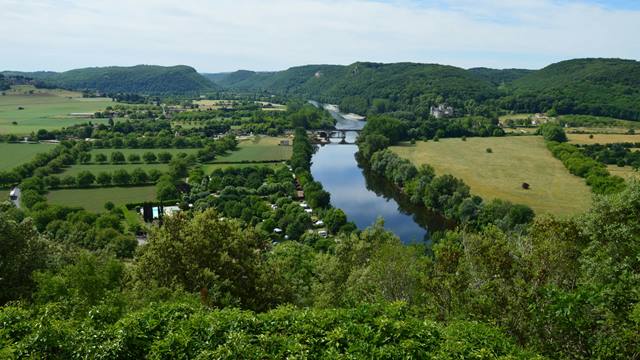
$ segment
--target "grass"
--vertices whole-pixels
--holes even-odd
[[[549,213],[557,215],[566,215],[578,213],[588,208],[591,202],[591,193],[583,179],[570,174],[559,160],[555,159],[545,146],[542,138],[535,136],[515,137],[469,138],[465,143],[460,139],[445,139],[438,142],[420,142],[412,146],[408,145],[392,147],[393,151],[417,164],[431,164],[439,175],[448,174],[461,178],[469,185],[473,194],[479,195],[486,199],[498,198],[528,205],[538,213]],[[524,182],[530,184],[530,190],[521,189]],[[487,153],[486,148],[491,148],[493,153]]]
[[[164,172],[168,170],[168,164],[155,163],[151,164],[142,163],[130,164],[132,163],[116,164],[107,163],[102,165],[98,164],[77,164],[65,169],[61,176],[70,175],[76,176],[80,171],[89,171],[95,175],[99,174],[101,172],[105,172],[112,173],[116,170],[123,169],[129,172],[137,168],[140,168],[148,172],[149,170],[154,169]]]
[[[52,150],[55,146],[50,144],[24,144],[0,143],[0,171],[10,170],[21,164],[25,163],[31,160],[39,153],[45,153]]]
[[[639,179],[640,181],[640,172],[634,171],[632,167],[628,166],[620,167],[616,165],[608,165],[607,167],[611,175],[616,175],[621,177],[625,179],[626,180],[635,179]]]
[[[0,133],[7,134],[27,135],[40,129],[53,130],[91,121],[93,123],[107,123],[107,119],[72,118],[69,113],[91,113],[103,110],[108,106],[113,104],[110,98],[82,98],[79,93],[56,89],[37,89],[27,86],[20,86],[4,92],[6,95],[0,97]],[[24,110],[18,110],[20,106]],[[35,92],[31,95],[29,91]],[[11,123],[16,121],[17,125]]]
[[[218,169],[230,168],[231,167],[236,168],[257,167],[261,167],[263,166],[275,168],[281,165],[281,163],[267,162],[269,163],[244,163],[222,164],[203,164],[203,170],[205,174],[209,174],[215,170]]]
[[[81,207],[89,211],[98,212],[104,210],[104,205],[107,201],[111,201],[116,205],[123,205],[129,203],[133,203],[147,201],[153,201],[156,199],[155,186],[146,186],[142,187],[120,187],[100,188],[78,189],[67,189],[51,191],[47,195],[48,203],[77,207]]]
[[[581,144],[608,144],[617,143],[632,142],[630,143],[640,142],[640,134],[629,135],[627,134],[592,134],[594,138],[590,138],[591,135],[587,134],[567,134],[570,143]]]
[[[292,142],[292,139],[275,137],[260,137],[256,136],[254,139],[240,141],[239,149],[224,156],[219,157],[213,162],[233,162],[254,161],[258,162],[271,161],[282,161],[289,160],[292,154],[292,146],[283,146],[279,145],[280,141],[286,139]]]

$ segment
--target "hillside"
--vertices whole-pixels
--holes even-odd
[[[6,74],[27,76],[40,81],[43,86],[56,87],[75,90],[93,90],[108,93],[178,94],[183,93],[195,93],[214,89],[218,87],[203,76],[197,73],[195,69],[183,65],[168,67],[148,65],[139,65],[130,67],[101,67],[76,69],[60,73],[42,72],[29,73],[5,72]]]
[[[509,83],[533,72],[535,70],[521,69],[494,69],[482,67],[468,69],[468,71],[479,77],[492,83],[498,86]]]
[[[10,85],[6,78],[2,75],[0,73],[0,90],[4,90],[9,89]]]
[[[607,116],[626,119],[640,120],[640,62],[632,60],[590,58],[592,59],[574,59],[553,64],[515,80],[508,87],[509,96],[504,99],[505,107],[524,112],[536,112],[554,109],[560,114],[585,114]]]
[[[247,71],[240,71],[229,74],[217,82],[222,86],[235,89],[268,91],[274,93],[292,95],[315,99],[326,102],[339,103],[343,110],[364,113],[371,110],[378,112],[399,111],[415,111],[421,114],[428,112],[428,106],[444,101],[460,106],[467,100],[481,101],[498,96],[498,91],[492,83],[458,67],[433,64],[399,63],[387,64],[359,62],[348,66],[332,65],[311,65],[296,67],[283,71],[271,73],[258,73]]]

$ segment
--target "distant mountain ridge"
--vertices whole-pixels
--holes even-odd
[[[114,66],[110,67],[97,67],[77,69],[59,73],[51,72],[17,72],[7,71],[2,74],[9,75],[20,75],[32,78],[41,82],[43,86],[57,87],[75,90],[89,90],[107,93],[131,93],[154,94],[177,94],[196,93],[219,89],[219,87],[200,74],[192,67],[181,65],[168,67],[152,65],[138,65],[129,67]]]
[[[543,112],[552,111],[562,114],[584,114],[608,116],[640,121],[640,62],[633,60],[598,58],[565,60],[539,70],[474,68],[467,70],[451,66],[435,64],[397,63],[387,64],[360,62],[349,65],[306,65],[275,72],[254,72],[245,70],[216,75],[216,83],[227,89],[251,91],[261,91],[286,95],[292,95],[340,104],[344,110],[362,113],[371,112],[407,111],[422,115],[427,115],[429,106],[445,102],[459,109],[483,111],[477,104],[487,104],[491,106],[521,112]]]
[[[602,58],[584,58],[564,61],[552,64],[542,69],[528,74],[515,80],[507,86],[507,96],[504,100],[506,104],[512,103],[516,106],[515,110],[532,112],[553,110],[561,114],[575,113],[608,116],[625,119],[640,120],[640,62],[633,60]]]
[[[293,96],[339,104],[343,110],[358,113],[396,113],[400,116],[424,116],[429,114],[429,107],[445,103],[464,113],[495,117],[497,108],[521,112],[555,112],[559,114],[583,114],[607,116],[640,121],[640,62],[633,60],[598,58],[568,60],[556,63],[539,70],[474,68],[466,69],[441,64],[356,62],[350,65],[307,65],[293,67],[283,71],[261,72],[242,70],[227,73],[199,74],[191,67],[182,65],[169,67],[147,65],[77,69],[60,73],[42,71],[29,73],[6,71],[4,85],[8,77],[19,75],[30,77],[46,86],[59,87],[76,90],[95,90],[103,92],[124,92],[148,94],[200,94],[217,90],[242,91]]]

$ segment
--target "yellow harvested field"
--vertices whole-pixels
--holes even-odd
[[[570,143],[579,144],[602,144],[621,143],[628,142],[633,143],[640,142],[640,134],[628,135],[630,134],[592,134],[594,138],[590,138],[590,134],[567,134],[568,139]]]
[[[572,215],[586,210],[591,205],[591,192],[584,180],[569,173],[561,162],[553,157],[546,147],[542,138],[538,136],[470,138],[463,142],[460,138],[452,139],[444,139],[437,142],[419,142],[414,145],[406,145],[392,147],[393,151],[417,165],[428,164],[433,167],[438,175],[449,174],[462,179],[470,186],[472,193],[480,196],[487,200],[497,198],[528,205],[538,213],[548,213],[556,215]],[[521,187],[526,182],[531,186],[527,191]],[[492,148],[492,153],[487,153],[486,148]]]
[[[619,167],[616,165],[608,165],[607,167],[611,175],[616,175],[621,177],[625,179],[625,180],[636,179],[640,180],[640,172],[636,171],[635,171],[629,166]]]

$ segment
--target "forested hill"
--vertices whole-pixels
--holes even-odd
[[[553,64],[515,80],[507,87],[509,96],[505,98],[505,106],[519,111],[526,112],[546,111],[552,109],[561,114],[575,113],[580,114],[603,115],[627,119],[640,120],[640,62],[632,60],[592,58],[569,60]]]
[[[348,66],[332,65],[310,65],[290,68],[284,71],[269,73],[261,73],[245,71],[235,72],[217,80],[222,87],[244,90],[261,90],[281,94],[295,95],[340,104],[343,110],[364,113],[372,109],[378,112],[399,111],[414,111],[420,114],[428,112],[429,106],[445,99],[450,103],[461,105],[465,101],[472,99],[478,102],[499,96],[497,89],[492,83],[465,70],[457,67],[433,64],[400,63],[388,64],[360,62]]]
[[[468,71],[498,86],[510,83],[518,79],[535,71],[536,70],[520,69],[496,69],[481,67],[468,69]]]
[[[163,94],[197,93],[204,91],[218,89],[216,85],[198,73],[191,67],[183,65],[168,67],[149,65],[139,65],[130,67],[100,67],[76,69],[60,73],[41,72],[37,73],[19,73],[22,75],[30,77],[40,81],[42,85],[77,90],[94,90],[109,93],[121,92],[126,93]]]

